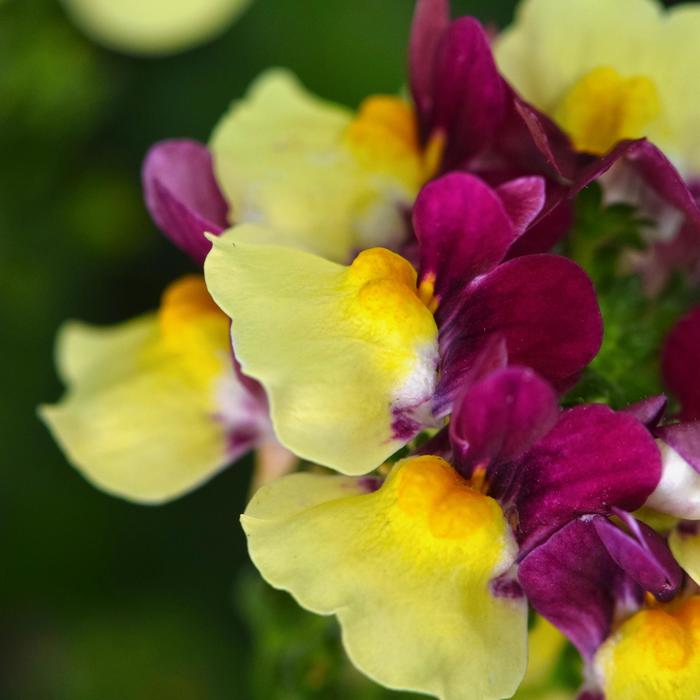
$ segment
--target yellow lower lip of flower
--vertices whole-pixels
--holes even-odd
[[[358,668],[377,681],[392,688],[424,692],[446,700],[493,700],[511,696],[523,676],[526,662],[526,606],[524,600],[496,597],[489,583],[512,565],[517,547],[498,503],[474,490],[440,457],[425,456],[399,461],[380,489],[368,494],[360,479],[304,473],[282,478],[257,492],[242,519],[254,563],[272,585],[290,591],[302,606],[321,614],[337,614],[342,629],[344,646]]]
[[[677,700],[696,700],[700,695],[700,595],[689,599],[638,612],[625,622],[599,650],[595,662],[605,693],[606,700],[658,700],[662,698]]]
[[[342,266],[294,249],[246,242],[266,235],[261,228],[246,224],[212,240],[213,247],[205,266],[208,287],[219,305],[231,317],[234,348],[245,373],[261,381],[268,395],[274,429],[281,443],[303,458],[351,474],[367,473],[381,464],[412,437],[409,430],[394,430],[399,419],[412,427],[418,412],[421,424],[428,417],[437,375],[437,325],[431,312],[420,299],[416,285],[416,272],[407,260],[383,248],[362,251],[350,266]]]
[[[661,115],[661,105],[655,83],[646,76],[622,77],[613,67],[601,66],[590,71],[580,78],[565,94],[555,112],[555,119],[571,138],[577,150],[601,156],[621,140],[645,137],[648,127]]]

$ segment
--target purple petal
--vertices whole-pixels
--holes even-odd
[[[655,441],[647,429],[632,415],[614,411],[604,405],[585,405],[565,411],[554,429],[522,458],[517,466],[517,487],[514,491],[513,499],[518,509],[519,521],[518,537],[524,550],[542,541],[573,518],[588,514],[610,515],[614,506],[630,512],[640,508],[658,485],[661,475],[661,456]]]
[[[688,223],[693,226],[700,236],[700,210],[688,185],[665,155],[653,144],[645,140],[631,143],[625,158],[632,163],[642,177],[651,188],[666,201],[685,215]]]
[[[411,89],[423,138],[429,138],[429,121],[433,106],[433,92],[438,46],[449,26],[450,21],[449,0],[417,0],[414,12],[409,45],[409,76]]]
[[[495,371],[466,390],[455,406],[450,423],[450,436],[454,452],[455,465],[467,478],[477,466],[509,462],[525,453],[555,425],[559,414],[558,401],[554,390],[531,370],[526,368],[511,367]]]
[[[434,107],[431,119],[431,131],[441,130],[447,135],[447,147],[444,166],[449,169],[462,163],[485,147],[497,136],[505,119],[507,92],[505,84],[495,65],[488,37],[478,21],[470,17],[463,17],[450,25],[440,44],[435,72],[434,97]]]
[[[662,364],[662,371],[665,383],[678,399],[681,405],[681,420],[695,420],[700,419],[700,344],[700,307],[697,307],[680,320],[668,335],[663,351]]]
[[[590,516],[572,521],[527,555],[520,564],[518,577],[526,595],[535,610],[547,619],[568,637],[586,659],[591,659],[597,649],[609,634],[618,599],[618,592],[627,588],[623,584],[624,574],[610,556],[601,541]],[[641,589],[636,593],[641,597]]]
[[[696,471],[700,473],[700,421],[692,421],[694,422],[679,423],[661,427],[655,430],[657,437],[670,446],[676,452]]]
[[[181,249],[201,265],[211,246],[204,236],[205,232],[217,234],[226,228],[228,207],[218,186],[214,175],[211,156],[206,146],[191,140],[170,140],[155,144],[146,155],[142,170],[142,180],[147,207],[156,225]]]
[[[494,268],[502,258],[515,236],[512,223],[498,194],[483,181],[466,173],[452,173],[427,184],[419,194],[413,209],[413,226],[420,245],[421,279],[434,278],[435,293],[442,307],[440,315],[452,306],[452,297],[461,290],[476,276]],[[514,200],[512,191],[509,195]]]
[[[511,260],[478,279],[464,291],[461,306],[442,327],[440,340],[442,364],[438,393],[444,396],[453,396],[466,372],[473,362],[476,350],[485,337],[498,333],[505,338],[510,362],[532,368],[561,392],[573,385],[582,370],[598,352],[602,338],[602,321],[592,284],[584,271],[572,261],[552,255],[532,255]]]
[[[653,593],[656,598],[662,601],[669,601],[676,595],[683,581],[683,574],[663,538],[652,529],[629,514],[615,509],[615,513],[629,529],[628,534],[605,518],[595,518],[594,523],[595,529],[608,552],[615,562],[635,581],[646,591]]]
[[[521,236],[540,213],[545,203],[545,180],[540,177],[523,177],[504,183],[495,189],[513,225],[515,236]]]
[[[657,426],[664,414],[668,403],[668,399],[665,395],[661,394],[660,395],[649,397],[624,408],[623,411],[630,413],[634,416],[649,429],[653,429]]]

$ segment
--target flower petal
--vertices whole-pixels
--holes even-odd
[[[669,401],[665,395],[661,394],[660,395],[649,397],[626,407],[623,410],[630,413],[651,430],[657,426],[664,414]]]
[[[274,586],[290,591],[303,607],[321,614],[336,614],[342,627],[344,647],[357,667],[376,681],[393,688],[425,692],[447,700],[492,699],[512,696],[523,675],[526,662],[526,605],[522,598],[498,598],[491,592],[490,581],[513,563],[514,544],[498,503],[470,489],[443,460],[428,456],[399,461],[380,490],[364,494],[360,480],[300,473],[284,478],[257,493],[242,519],[252,559],[265,578]]]
[[[556,532],[545,542],[530,552],[520,564],[518,577],[528,599],[538,613],[550,621],[569,638],[585,658],[590,658],[609,634],[619,592],[622,588],[622,572],[603,545],[589,516],[571,522]]]
[[[419,155],[416,144],[405,144],[395,165],[399,175],[383,171],[384,160],[373,161],[372,146],[381,146],[395,131],[370,117],[370,129],[353,130],[353,115],[349,110],[319,99],[308,93],[290,72],[274,68],[262,74],[255,82],[244,99],[235,103],[217,126],[210,143],[218,181],[232,209],[235,223],[249,222],[263,225],[276,233],[278,243],[310,251],[339,262],[346,262],[357,250],[375,245],[397,247],[407,235],[404,208],[410,206],[421,183],[413,180],[418,176]],[[350,136],[354,133],[360,146],[353,149]],[[410,112],[404,109],[401,119],[413,118]],[[401,123],[410,132],[416,125]]]
[[[598,652],[595,659],[595,673],[603,689],[606,700],[656,700],[662,698],[677,700],[696,700],[700,694],[700,597],[696,595],[668,606],[641,610],[624,621]]]
[[[352,474],[362,474],[377,467],[421,429],[424,413],[427,420],[435,382],[437,358],[437,329],[432,315],[417,296],[415,271],[406,260],[384,249],[371,249],[360,254],[348,268],[301,251],[269,245],[253,245],[239,241],[266,235],[248,224],[237,228],[217,239],[204,267],[209,288],[216,301],[233,320],[232,334],[236,355],[244,372],[262,383],[268,394],[273,425],[280,442],[303,458]]]
[[[204,233],[218,234],[227,227],[228,208],[219,189],[214,176],[211,156],[206,146],[190,140],[170,140],[155,144],[149,151],[144,161],[142,173],[143,188],[147,206],[153,219],[160,229],[179,247],[198,263],[202,264],[211,246]]]
[[[516,236],[521,236],[541,212],[545,204],[545,180],[541,177],[534,177],[523,177],[503,183],[497,187],[496,191],[512,222]]]
[[[465,290],[460,309],[441,330],[442,373],[438,390],[439,395],[452,395],[470,365],[482,339],[492,334],[500,334],[505,338],[510,363],[530,367],[561,391],[571,386],[599,349],[602,337],[602,321],[592,284],[583,270],[570,260],[550,255],[533,255],[511,260],[478,279]]]
[[[121,0],[117,3],[110,0],[62,0],[65,7],[76,23],[95,40],[107,46],[130,54],[157,55],[171,54],[201,43],[222,32],[248,5],[250,0],[160,0]]]
[[[477,466],[488,466],[511,461],[527,451],[556,424],[559,413],[557,397],[553,389],[530,369],[516,367],[497,370],[467,389],[455,406],[450,421],[450,437],[455,453],[455,466],[464,476],[469,476]]]
[[[59,370],[68,387],[67,395],[56,405],[41,407],[40,414],[69,459],[84,476],[107,492],[143,503],[161,503],[191,490],[250,449],[265,433],[266,418],[263,409],[238,383],[230,363],[227,320],[214,306],[209,314],[195,321],[183,321],[187,327],[164,332],[164,317],[152,314],[109,328],[96,328],[76,323],[66,323],[59,336],[57,351]]]
[[[497,70],[486,33],[480,23],[472,17],[463,17],[453,22],[445,33],[439,48],[435,75],[433,112],[430,120],[433,131],[443,132],[447,136],[446,159],[444,165],[446,170],[459,166],[486,146],[496,137],[506,115],[507,91],[505,83]]]
[[[663,376],[666,384],[669,388],[678,398],[681,404],[681,419],[686,420],[700,420],[700,373],[697,369],[700,362],[700,307],[692,310],[677,323],[667,337],[663,352],[662,365]]]
[[[661,474],[661,458],[654,440],[645,427],[629,414],[616,412],[603,405],[585,405],[565,411],[554,429],[523,457],[518,466],[518,490],[516,500],[520,524],[519,536],[524,549],[543,540],[573,518],[591,513],[610,514],[613,507],[632,512],[642,506],[658,484]]]
[[[413,209],[413,226],[420,245],[421,283],[431,285],[436,299],[440,305],[452,309],[455,294],[461,291],[471,279],[494,268],[502,258],[515,237],[514,227],[498,194],[483,181],[466,173],[452,173],[429,183],[420,192]]]
[[[646,505],[662,513],[685,519],[700,519],[700,475],[696,466],[685,459],[672,445],[665,442],[663,438],[657,442],[662,460],[662,474],[658,484],[647,500]]]
[[[682,523],[672,531],[669,540],[669,545],[676,560],[697,585],[700,585],[700,530],[697,523],[689,523]]]
[[[646,591],[651,592],[658,600],[667,601],[672,599],[678,591],[683,581],[683,575],[663,538],[652,529],[629,514],[616,509],[615,513],[629,529],[629,534],[605,518],[595,518],[593,522],[597,532],[609,554],[618,565]]]
[[[432,112],[434,96],[433,94],[438,46],[449,25],[450,19],[449,0],[417,0],[414,11],[409,46],[409,71],[411,91],[416,107],[424,139],[429,138],[429,120]]]

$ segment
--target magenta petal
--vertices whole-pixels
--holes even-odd
[[[507,367],[493,372],[466,390],[454,407],[450,423],[450,436],[454,452],[455,465],[463,475],[470,476],[475,467],[512,461],[527,451],[555,425],[559,414],[558,400],[554,390],[530,369],[517,367]]]
[[[511,260],[475,281],[464,293],[461,308],[450,317],[441,330],[442,373],[437,392],[443,395],[453,394],[473,360],[475,349],[484,337],[499,333],[505,338],[510,362],[532,368],[561,392],[573,385],[581,372],[597,353],[602,339],[602,320],[592,284],[585,272],[571,260],[551,255],[532,255]]]
[[[518,510],[519,520],[518,536],[525,550],[542,541],[571,519],[588,514],[609,515],[615,507],[631,512],[640,508],[658,485],[661,475],[661,455],[653,437],[639,421],[628,413],[616,412],[603,405],[585,405],[565,411],[554,429],[518,462],[518,486],[514,500]]]
[[[411,90],[416,108],[423,138],[428,138],[429,121],[433,106],[433,87],[435,76],[438,46],[450,23],[449,0],[417,0],[414,11],[409,44],[409,74]]]
[[[633,415],[642,423],[650,429],[655,428],[658,424],[663,416],[669,401],[665,395],[661,394],[660,395],[649,397],[626,407],[623,410]]]
[[[624,580],[624,575],[605,549],[595,529],[592,518],[586,517],[571,522],[554,534],[545,542],[528,554],[520,564],[518,578],[528,599],[536,611],[547,619],[568,637],[586,659],[590,659],[609,634],[619,594],[630,589]],[[631,586],[634,597],[641,599],[642,591]]]
[[[452,297],[461,290],[476,276],[494,268],[502,258],[515,236],[512,223],[498,194],[478,177],[464,173],[451,173],[427,184],[419,194],[413,209],[413,225],[420,247],[420,278],[434,277],[435,293],[442,307],[439,315],[444,315],[446,308],[452,308]],[[508,195],[512,201],[517,195],[509,191]]]
[[[505,183],[497,187],[496,191],[513,224],[515,236],[520,236],[525,231],[541,212],[545,203],[545,180],[540,177],[522,177]]]
[[[146,155],[142,170],[142,180],[147,207],[155,223],[177,246],[201,265],[211,246],[204,236],[205,232],[217,234],[226,228],[228,207],[218,186],[214,174],[211,156],[206,146],[191,140],[170,140],[155,144]]]
[[[506,84],[498,72],[491,50],[488,37],[479,22],[471,17],[463,17],[450,25],[440,44],[435,72],[433,112],[431,116],[431,131],[441,130],[447,135],[447,147],[444,166],[449,169],[464,163],[468,158],[483,150],[498,134],[505,119],[507,103],[507,93]]]
[[[692,421],[694,422],[679,423],[661,427],[654,431],[658,438],[667,444],[674,450],[694,469],[700,473],[700,421]]]
[[[663,352],[662,365],[663,376],[666,384],[679,400],[681,405],[681,419],[686,420],[696,420],[700,418],[700,307],[693,310],[680,320],[668,335]]]
[[[676,595],[683,581],[683,573],[663,538],[652,529],[629,514],[616,509],[615,513],[621,518],[629,530],[628,534],[605,518],[595,518],[594,523],[595,529],[608,552],[615,562],[635,581],[646,591],[650,592],[660,601],[669,601]]]

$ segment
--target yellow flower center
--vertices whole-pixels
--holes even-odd
[[[363,101],[354,120],[348,125],[345,135],[345,141],[355,157],[364,169],[389,174],[413,187],[419,186],[435,173],[439,165],[444,147],[444,139],[439,135],[431,139],[423,154],[419,140],[417,122],[414,110],[407,102],[398,97],[383,95],[376,95],[368,98]]]
[[[405,514],[412,518],[421,520],[426,523],[431,534],[437,539],[464,539],[472,536],[484,527],[492,528],[495,523],[501,526],[503,522],[503,516],[499,505],[492,499],[474,489],[444,460],[435,456],[422,456],[406,461],[399,475],[397,502],[398,508]]]
[[[623,623],[616,633],[601,647],[596,658],[596,665],[604,680],[605,695],[607,700],[657,700],[661,698],[672,698],[676,700],[696,700],[700,695],[700,595],[684,601],[641,611]]]
[[[356,323],[360,324],[370,337],[384,338],[384,345],[387,339],[393,339],[392,352],[399,350],[409,351],[417,345],[433,341],[438,333],[431,310],[424,304],[417,290],[417,273],[411,264],[401,256],[382,248],[373,248],[360,252],[347,271],[345,279],[351,298],[349,313]]]
[[[179,355],[186,360],[194,378],[203,383],[210,382],[215,376],[219,376],[230,361],[229,356],[229,320],[213,301],[206,288],[203,277],[199,275],[187,275],[177,280],[167,287],[163,294],[158,315],[161,333],[162,346],[167,352]]]
[[[579,79],[564,96],[555,111],[555,119],[571,138],[577,150],[597,155],[606,154],[618,141],[643,137],[650,124],[660,116],[661,106],[656,86],[652,80],[644,76],[622,77],[613,67],[603,66],[592,70]]]

